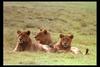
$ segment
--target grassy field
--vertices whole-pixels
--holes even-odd
[[[96,44],[96,2],[57,2],[18,2],[4,2],[4,8],[3,6],[4,12],[4,20],[3,18],[4,24],[4,30],[3,35],[4,33],[3,40],[3,56],[4,54],[3,61],[4,65],[12,64],[16,65],[14,64],[39,65],[96,65],[97,62],[96,57],[97,59]],[[54,43],[55,42],[59,39],[59,34],[61,33],[66,34],[70,32],[74,35],[74,38],[72,42],[72,46],[75,46],[79,48],[83,51],[84,53],[86,48],[89,48],[90,52],[89,51],[89,55],[74,55],[70,53],[53,53],[35,52],[12,52],[16,44],[17,36],[16,31],[19,30],[29,30],[31,31],[31,35],[30,36],[33,41],[35,39],[33,38],[38,30],[39,27],[43,27],[50,31]]]

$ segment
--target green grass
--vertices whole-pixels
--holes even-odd
[[[3,34],[5,35],[3,37],[4,41],[3,50],[4,58],[3,56],[4,61],[4,65],[11,64],[21,64],[44,65],[50,64],[48,65],[96,65],[97,62],[96,57],[97,57],[96,50],[97,49],[96,46],[96,2],[58,2],[60,3],[54,2],[41,2],[43,3],[37,2],[27,2],[29,3],[23,2],[4,2],[4,30]],[[52,36],[52,38],[53,42],[54,42],[58,41],[60,32],[61,33],[66,34],[70,32],[74,35],[74,38],[72,42],[72,46],[75,46],[81,49],[82,52],[85,52],[85,48],[89,48],[90,52],[89,53],[91,54],[87,55],[74,55],[70,53],[51,53],[37,52],[33,53],[27,52],[12,52],[16,44],[17,36],[16,31],[19,30],[29,30],[31,31],[31,35],[30,36],[32,40],[34,40],[33,36],[34,37],[37,31],[39,31],[38,27],[43,27],[49,30]]]
[[[33,53],[26,52],[16,53],[7,52],[6,54],[5,52],[5,56],[6,58],[3,59],[7,61],[4,61],[5,64],[27,64],[40,65],[44,65],[42,64],[46,65],[48,64],[52,65],[56,65],[54,64],[59,65],[79,65],[84,64],[82,65],[86,64],[88,65],[92,65],[96,64],[96,61],[94,62],[95,61],[90,59],[95,59],[94,56],[92,58],[91,55],[84,56],[82,55],[75,55],[68,53],[69,54],[61,53],[49,53],[49,54],[41,52]],[[9,57],[8,59],[7,57],[8,55]],[[87,61],[90,60],[89,62]]]

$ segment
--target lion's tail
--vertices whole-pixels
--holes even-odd
[[[89,49],[87,47],[86,50],[85,55],[89,54]]]
[[[89,53],[89,49],[87,47],[85,53],[82,53],[80,50],[80,53],[84,55],[88,55]]]

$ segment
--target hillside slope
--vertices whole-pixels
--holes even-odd
[[[42,27],[46,28],[51,31],[54,32],[64,33],[66,31],[76,33],[84,34],[89,35],[87,34],[91,35],[96,34],[96,3],[92,3],[92,2],[90,3],[86,2],[88,3],[82,2],[84,3],[67,3],[69,2],[63,3],[65,2],[59,3],[46,3],[48,2],[42,3],[33,2],[26,3],[22,2],[24,3],[11,3],[7,2],[7,4],[5,1],[4,6],[4,26],[6,27],[10,27],[17,28],[15,27],[24,28],[22,29],[27,28],[33,28],[31,29]],[[26,5],[23,5],[24,4]]]

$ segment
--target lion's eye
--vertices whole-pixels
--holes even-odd
[[[40,34],[36,35],[39,36],[39,35]]]
[[[25,37],[27,35],[22,35],[22,37]]]
[[[63,41],[69,41],[69,39],[68,38],[64,38]]]
[[[66,40],[69,40],[67,37]]]

